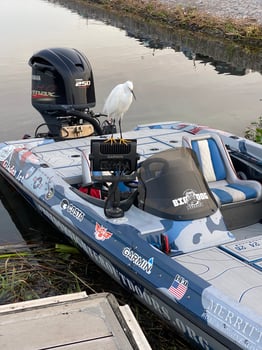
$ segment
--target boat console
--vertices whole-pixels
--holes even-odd
[[[136,179],[137,162],[139,158],[137,151],[137,140],[126,140],[122,144],[118,138],[113,141],[109,139],[93,139],[91,142],[91,151],[89,156],[92,176],[91,177],[94,182],[106,183],[110,183],[108,191],[108,196],[105,202],[104,209],[106,217],[113,218],[122,217],[124,214],[123,206],[120,205],[120,186],[125,183]],[[130,194],[133,202],[134,196]]]

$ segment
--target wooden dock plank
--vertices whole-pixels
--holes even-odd
[[[70,295],[51,298],[46,298],[34,301],[0,306],[0,323],[1,347],[6,350],[18,349],[22,350],[67,349],[65,350],[100,349],[114,350],[117,349],[134,349],[135,336],[130,340],[126,332],[128,326],[127,322],[124,328],[119,317],[120,311],[119,306],[114,297],[110,294],[105,293],[88,296],[84,293],[78,293]],[[141,340],[140,345],[136,345],[136,349],[150,349],[149,345],[144,337],[140,335],[136,338]],[[138,329],[140,325],[136,324],[133,329]],[[135,333],[132,329],[128,334]]]
[[[116,348],[115,342],[110,338],[103,338],[105,339],[101,339],[95,340],[91,342],[83,342],[81,343],[64,345],[58,348],[60,350],[100,350],[104,349],[109,350],[115,350]],[[50,350],[47,348],[43,349],[40,350]]]

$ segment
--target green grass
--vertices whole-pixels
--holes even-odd
[[[256,142],[257,143],[262,144],[262,116],[260,116],[257,121],[251,123],[250,126],[247,127],[245,131],[245,138]]]
[[[65,262],[66,254],[56,254],[55,258],[51,255],[54,250],[44,249],[33,253],[27,252],[22,253],[2,254],[0,261],[0,304],[10,303],[34,299],[65,293],[76,292],[80,290],[78,281],[66,268]]]

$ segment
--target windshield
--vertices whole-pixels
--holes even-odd
[[[161,217],[173,220],[191,220],[209,216],[217,210],[217,206],[212,194],[207,185],[200,170],[195,154],[191,149],[185,148],[177,148],[158,153],[148,158],[142,164],[139,173],[139,194],[138,198],[140,207],[148,212]]]

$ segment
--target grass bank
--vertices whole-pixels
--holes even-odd
[[[250,46],[262,48],[262,25],[251,19],[240,20],[240,19],[217,17],[201,11],[193,7],[183,7],[179,5],[175,5],[171,6],[167,4],[163,3],[158,0],[82,0],[81,2],[89,3],[93,5],[100,6],[108,10],[126,15],[139,17],[141,20],[149,22],[152,21],[167,27],[171,30],[175,30],[178,28],[200,33],[215,37],[240,43],[240,44]]]

